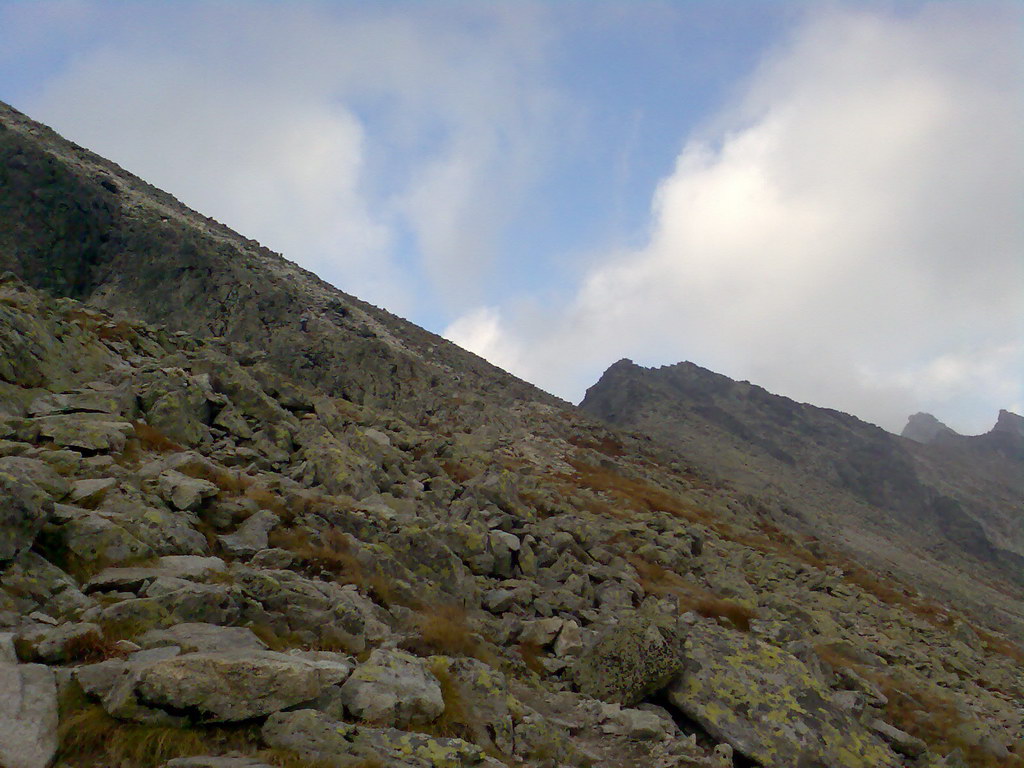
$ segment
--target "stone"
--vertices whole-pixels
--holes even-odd
[[[515,742],[513,721],[509,703],[511,696],[507,679],[500,671],[477,659],[436,656],[430,659],[431,670],[456,694],[464,717],[460,719],[457,712],[445,712],[448,724],[461,726],[474,743],[504,754],[512,754]]]
[[[97,513],[91,513],[82,510],[57,529],[55,537],[61,546],[85,563],[96,564],[103,566],[147,558],[154,555],[153,550],[118,524]]]
[[[268,764],[256,759],[244,757],[192,756],[194,757],[176,758],[163,764],[162,768],[273,768]]]
[[[128,437],[134,435],[134,428],[130,423],[112,419],[104,414],[76,413],[40,417],[32,421],[38,426],[40,437],[49,438],[57,446],[93,452],[118,453],[123,450]]]
[[[345,707],[353,716],[367,722],[398,727],[430,723],[444,712],[444,703],[440,686],[424,660],[404,652],[377,649],[372,652],[368,660],[358,667],[341,688],[341,697]]]
[[[635,613],[623,618],[615,625],[603,631],[575,662],[571,670],[572,677],[579,691],[584,695],[625,706],[635,705],[647,696],[664,688],[681,669],[682,663],[672,642],[666,639],[666,632],[651,619]]]
[[[340,673],[289,655],[268,651],[228,651],[213,653],[191,653],[158,662],[142,671],[134,690],[139,701],[149,707],[191,712],[196,721],[209,723],[236,722],[266,715],[316,698],[323,689],[339,681]]]
[[[47,494],[30,480],[26,471],[20,467],[8,465],[0,470],[0,563],[14,559],[22,551],[31,545],[42,528],[53,508],[53,503]]]
[[[262,729],[263,740],[271,747],[295,752],[305,760],[342,768],[362,763],[368,765],[383,765],[394,768],[502,768],[503,764],[487,756],[479,746],[457,738],[441,738],[389,728],[368,727],[338,721],[320,712],[305,709],[289,712],[280,712],[270,715]]]
[[[893,752],[854,718],[834,707],[828,691],[797,658],[778,648],[711,621],[701,621],[690,625],[682,650],[683,667],[680,675],[667,689],[668,700],[715,738],[766,768],[789,768],[794,765],[841,765],[845,768],[897,768],[901,763]]]
[[[555,617],[525,622],[518,638],[520,642],[534,644],[539,647],[544,647],[550,645],[563,628],[564,623],[563,619]]]
[[[158,479],[158,489],[161,497],[175,508],[181,510],[193,510],[200,506],[204,500],[216,495],[220,489],[209,481],[190,477],[173,469],[168,469],[161,473]]]
[[[268,510],[260,510],[244,521],[233,534],[228,534],[217,536],[218,541],[225,552],[232,557],[249,557],[268,547],[268,535],[280,522],[279,516]]]
[[[11,456],[0,458],[0,474],[8,473],[25,479],[47,494],[55,501],[59,501],[67,495],[71,488],[71,483],[47,463],[39,459]]]
[[[45,625],[25,630],[17,634],[14,641],[18,656],[23,661],[50,664],[58,664],[78,659],[102,643],[103,633],[98,625],[86,622],[61,624],[55,627]]]
[[[115,478],[80,479],[73,483],[70,492],[70,502],[83,507],[93,508],[101,501],[108,491],[117,487],[119,481]]]
[[[912,758],[919,757],[927,751],[927,744],[921,740],[877,718],[868,723],[868,727],[880,736],[898,752]]]
[[[6,768],[48,768],[56,752],[58,741],[57,735],[58,713],[57,691],[54,674],[48,667],[35,664],[0,664],[0,764]]]
[[[553,650],[556,656],[560,657],[575,656],[579,655],[582,651],[584,646],[581,628],[575,620],[565,620],[559,633],[553,645]]]
[[[161,629],[149,630],[138,639],[144,648],[163,646],[178,646],[183,653],[226,651],[256,651],[267,650],[267,645],[249,629],[244,627],[228,627],[198,622],[188,622]]]

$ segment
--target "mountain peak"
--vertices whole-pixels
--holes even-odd
[[[919,412],[909,417],[907,424],[901,432],[901,436],[924,444],[928,444],[933,442],[942,435],[956,435],[955,431],[950,428],[930,413]]]

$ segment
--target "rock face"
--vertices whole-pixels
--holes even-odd
[[[50,294],[7,272],[0,281],[0,765],[249,768],[273,765],[475,766],[729,768],[735,761],[785,765],[785,753],[830,766],[888,765],[894,750],[922,768],[959,764],[1019,766],[1024,690],[1017,639],[1024,603],[1011,583],[977,592],[987,624],[951,600],[928,601],[912,587],[807,533],[808,519],[834,520],[828,495],[802,498],[807,520],[787,516],[773,496],[696,471],[688,457],[609,427],[422,331],[336,290],[0,104],[0,261]],[[945,485],[929,517],[964,545],[1010,547],[1017,529],[984,527]],[[909,493],[901,454],[870,449],[843,467],[842,482],[868,496],[880,462],[885,496]],[[993,437],[966,450],[1007,462],[1017,431],[1008,415]],[[952,594],[969,582],[951,557],[943,570]],[[780,426],[771,439],[784,450],[786,404],[774,403]],[[842,533],[855,540],[864,532],[850,523]],[[899,555],[898,539],[875,542]]]
[[[925,444],[932,443],[944,436],[955,437],[956,433],[931,414],[925,413],[918,413],[911,416],[903,430],[900,436]]]

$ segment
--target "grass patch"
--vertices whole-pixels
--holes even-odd
[[[574,459],[567,460],[576,472],[574,476],[561,475],[561,479],[607,496],[614,502],[642,512],[662,512],[693,522],[707,521],[710,516],[706,511],[683,501],[673,494],[659,487],[643,481],[629,478],[614,469],[590,464]]]

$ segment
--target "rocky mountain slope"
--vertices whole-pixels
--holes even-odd
[[[846,414],[795,402],[746,382],[737,382],[687,362],[648,370],[625,359],[612,366],[588,392],[580,408],[609,423],[651,435],[706,472],[723,479],[758,502],[775,522],[828,540],[943,597],[1024,634],[1024,459],[1012,449],[1012,420],[1021,418],[1004,412],[995,431],[976,438],[961,438],[937,421],[914,416],[909,431],[933,439],[930,445],[898,437]]]
[[[763,505],[645,438],[608,427],[409,324],[346,296],[5,107],[0,125],[0,261],[13,271],[0,278],[0,688],[0,766],[166,766],[170,768],[556,766],[843,766],[849,768],[1021,765],[1023,654],[1013,638],[865,567],[829,545],[772,520]],[[315,308],[303,329],[296,304]]]

